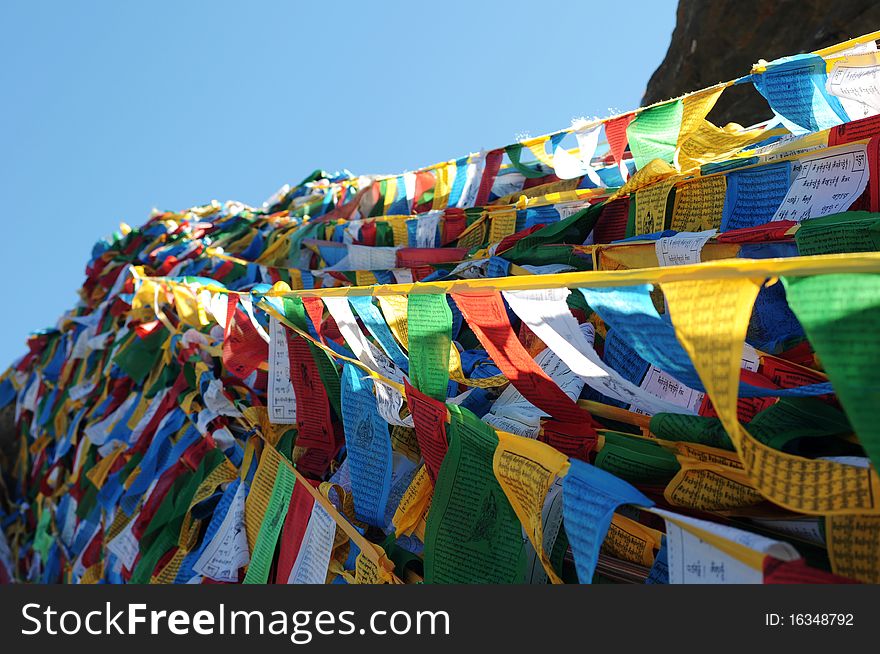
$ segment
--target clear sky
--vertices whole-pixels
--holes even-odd
[[[600,1],[592,0],[393,2],[196,1],[106,2],[57,2],[5,0],[0,5],[0,200],[3,206],[2,269],[5,298],[0,325],[0,371],[24,352],[28,332],[54,324],[61,313],[75,303],[93,243],[125,222],[140,225],[152,209],[177,210],[218,199],[258,205],[284,183],[297,183],[314,169],[350,169],[354,174],[395,173],[568,126],[572,118],[607,114],[637,107],[649,77],[665,54],[675,22],[675,0]]]

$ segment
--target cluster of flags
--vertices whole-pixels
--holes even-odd
[[[880,429],[872,414],[880,393],[880,164],[880,53],[873,33],[824,51],[761,63],[740,79],[608,119],[576,122],[568,129],[395,176],[365,176],[317,171],[294,187],[284,186],[259,209],[231,201],[160,213],[95,245],[77,306],[28,341],[28,352],[0,377],[0,405],[15,418],[10,448],[0,461],[0,581],[95,583],[693,583],[880,582]],[[754,84],[774,116],[758,126],[714,125],[706,117],[723,92],[733,84]]]

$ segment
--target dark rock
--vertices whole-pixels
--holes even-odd
[[[666,57],[651,77],[642,101],[642,106],[746,75],[759,59],[770,60],[784,56],[817,50],[880,29],[880,4],[875,0],[847,0],[839,3],[826,0],[680,0],[677,11],[677,22]],[[709,120],[719,125],[734,122],[747,126],[772,117],[769,107],[750,83],[727,89],[709,116]]]
[[[15,404],[11,403],[0,409],[0,470],[11,470],[16,460],[20,440],[18,436],[19,433],[15,425]]]

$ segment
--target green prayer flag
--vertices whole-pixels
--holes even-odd
[[[597,454],[594,465],[632,483],[663,484],[671,480],[680,468],[677,457],[656,443],[636,438],[630,435],[611,432],[605,432],[605,444]]]
[[[734,447],[722,424],[718,418],[674,413],[658,413],[651,417],[649,429],[659,439],[674,441],[690,442],[732,451]]]
[[[862,445],[875,468],[880,468],[880,423],[876,414],[880,399],[880,343],[877,337],[877,327],[880,323],[880,274],[830,274],[798,278],[782,277],[789,304],[804,328]]]
[[[575,213],[567,218],[548,225],[521,239],[510,249],[499,254],[505,259],[516,264],[530,263],[539,246],[551,244],[563,244],[578,245],[582,244],[594,227],[601,213],[604,203],[598,203]]]
[[[673,160],[674,154],[681,125],[683,108],[681,99],[653,107],[640,112],[627,128],[627,138],[637,169],[641,169],[650,161],[658,158],[670,164]]]
[[[814,398],[782,397],[779,401],[756,414],[748,424],[747,429],[751,435],[774,449],[783,450],[789,442],[802,438],[842,435],[852,432],[852,428],[843,413],[831,405]]]
[[[527,178],[540,178],[546,176],[547,173],[542,170],[538,162],[531,164],[521,163],[523,145],[519,143],[510,145],[505,148],[506,153],[513,167]]]
[[[449,448],[439,473],[426,526],[424,571],[426,583],[522,583],[525,573],[526,551],[521,524],[493,472],[493,457],[498,441],[495,430],[466,409],[450,404],[451,423],[447,430]]]
[[[48,553],[52,545],[54,540],[53,536],[49,534],[49,526],[51,522],[52,511],[45,505],[36,528],[33,547],[35,551],[39,552],[43,561],[47,561],[48,557]]]
[[[851,211],[802,221],[795,235],[795,239],[800,255],[808,255],[859,252],[871,252],[880,250],[880,214],[860,211]]]
[[[256,540],[250,562],[243,583],[248,584],[263,584],[267,582],[278,539],[287,514],[296,479],[295,475],[283,461],[279,463],[269,503]]]
[[[449,378],[448,369],[451,339],[452,315],[444,294],[413,294],[409,295],[407,316],[408,330],[409,371],[411,382],[418,390],[435,399],[442,401],[446,401]]]
[[[162,353],[162,347],[169,334],[165,327],[160,326],[155,331],[144,338],[139,338],[135,332],[129,341],[120,348],[113,360],[126,374],[138,383],[142,382],[157,363]]]

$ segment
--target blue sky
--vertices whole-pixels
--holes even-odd
[[[664,56],[675,22],[675,0],[497,2],[493,1],[300,3],[291,1],[211,2],[51,2],[5,0],[0,7],[0,90],[0,197],[4,212],[4,237],[0,239],[6,299],[0,329],[0,370],[23,353],[28,332],[54,324],[61,313],[74,304],[93,243],[124,221],[138,226],[153,208],[176,210],[217,199],[259,204],[284,183],[296,183],[316,168],[367,173],[396,173],[564,127],[575,117],[601,115],[637,107],[648,79]]]

